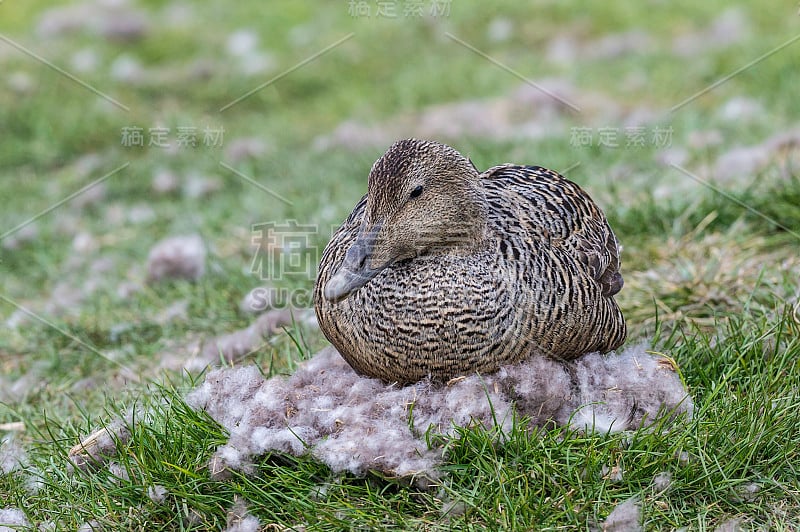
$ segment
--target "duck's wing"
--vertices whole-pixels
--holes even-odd
[[[604,214],[587,193],[576,184],[553,171],[542,167],[506,164],[490,168],[481,174],[489,203],[498,202],[505,205],[494,205],[493,208],[501,207],[504,213],[512,212],[518,224],[525,226],[534,238],[545,239],[551,245],[560,246],[570,251],[590,276],[598,282],[604,296],[612,296],[621,290],[624,282],[620,273],[619,243]]]

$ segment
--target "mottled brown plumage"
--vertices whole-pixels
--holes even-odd
[[[400,383],[414,382],[429,375],[441,380],[475,372],[488,372],[535,354],[571,360],[589,352],[607,352],[619,346],[626,336],[625,321],[612,296],[622,288],[618,243],[601,210],[581,188],[550,169],[504,164],[479,173],[471,162],[453,149],[440,143],[412,139],[396,142],[374,165],[368,178],[368,191],[334,235],[323,254],[314,293],[316,314],[322,331],[353,368],[362,374]]]

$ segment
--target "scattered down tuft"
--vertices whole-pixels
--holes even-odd
[[[602,528],[603,532],[638,532],[643,530],[641,523],[642,519],[641,507],[638,498],[633,497],[621,503],[609,514],[604,523]]]
[[[653,487],[656,494],[661,494],[667,492],[671,488],[672,484],[672,474],[668,471],[664,471],[654,476],[653,481]]]
[[[0,439],[0,475],[5,475],[13,472],[27,463],[27,455],[23,448],[11,437],[4,437]]]
[[[0,508],[0,532],[14,532],[23,529],[28,529],[31,525],[22,510],[15,508]]]
[[[237,498],[232,506],[229,510],[227,516],[227,525],[223,532],[258,532],[261,528],[261,524],[258,518],[250,514],[248,506],[242,499]]]
[[[205,274],[206,247],[201,237],[196,234],[192,235],[171,237],[160,241],[150,250],[147,262],[148,282],[156,282],[166,279],[187,279],[195,282]]]
[[[118,454],[118,445],[127,443],[131,436],[130,427],[134,418],[130,414],[125,420],[119,419],[92,433],[70,449],[68,456],[72,466],[84,471],[107,463],[110,459]]]

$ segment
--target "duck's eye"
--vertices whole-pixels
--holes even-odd
[[[410,194],[409,199],[414,199],[420,196],[423,191],[423,186],[419,185],[420,186],[417,186],[412,190]]]

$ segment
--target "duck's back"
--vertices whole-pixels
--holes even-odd
[[[589,195],[577,185],[554,171],[542,167],[507,164],[494,167],[481,174],[490,207],[490,219],[501,240],[508,240],[502,236],[521,233],[528,237],[569,250],[576,260],[584,266],[589,276],[599,283],[605,296],[612,296],[622,289],[622,278],[619,272],[619,244],[603,213]],[[520,244],[522,249],[531,248],[524,244]]]
[[[488,235],[478,250],[465,254],[452,253],[425,255],[390,266],[346,299],[335,303],[324,299],[322,289],[343,260],[344,254],[354,241],[364,215],[365,203],[363,197],[324,251],[315,290],[315,306],[321,329],[343,356],[358,372],[400,382],[411,382],[429,375],[441,380],[477,371],[488,372],[535,354],[572,359],[588,352],[613,350],[625,340],[625,321],[612,297],[621,287],[617,241],[598,206],[578,186],[546,168],[502,165],[483,172],[481,179],[489,208]]]
[[[517,290],[517,305],[527,316],[519,318],[530,327],[523,335],[535,339],[539,350],[552,356],[570,359],[594,351],[607,352],[623,344],[626,334],[625,320],[612,297],[622,288],[623,282],[620,272],[619,244],[603,213],[591,198],[577,185],[551,170],[541,167],[506,164],[489,169],[481,175],[490,209],[489,217],[495,252],[499,259],[498,270],[504,272]]]

